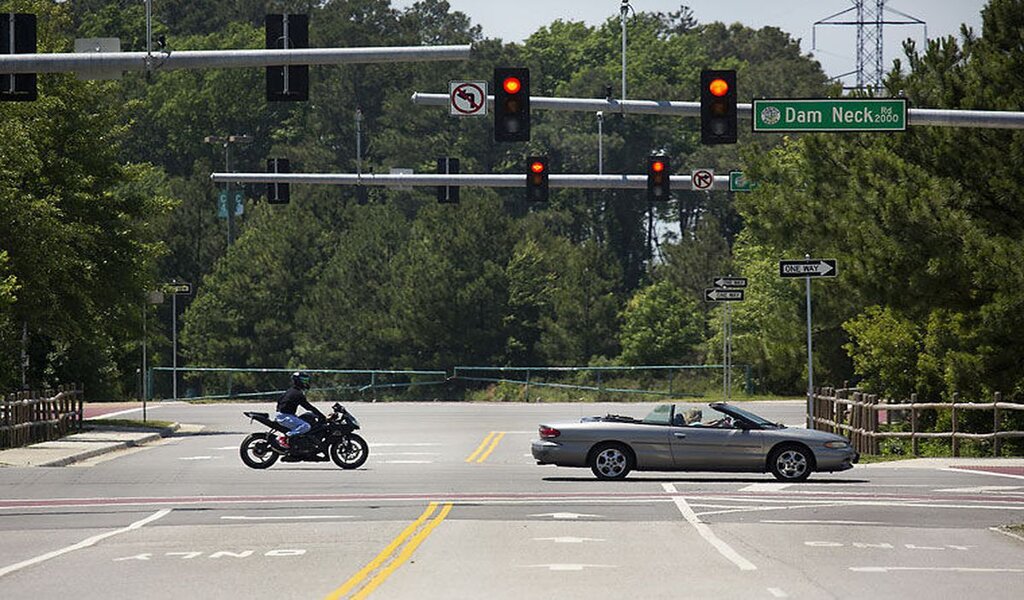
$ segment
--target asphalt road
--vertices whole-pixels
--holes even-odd
[[[241,415],[243,410],[269,410],[268,405],[190,405],[179,403],[150,406],[149,418],[204,425],[202,431],[61,468],[0,468],[0,598],[316,598],[339,597],[408,598],[958,598],[1020,598],[1024,592],[1024,541],[994,528],[1024,521],[1024,472],[1015,467],[999,473],[947,467],[946,463],[862,465],[843,473],[816,475],[803,484],[779,484],[769,475],[635,473],[623,482],[599,482],[588,471],[535,465],[528,452],[538,424],[612,412],[642,416],[650,405],[542,404],[353,404],[348,407],[360,420],[372,451],[364,468],[346,472],[328,463],[279,463],[265,471],[249,470],[239,460],[237,446],[247,433],[261,429]],[[794,426],[802,423],[802,402],[748,405],[762,415]]]

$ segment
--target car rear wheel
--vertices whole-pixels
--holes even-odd
[[[590,453],[589,465],[596,478],[604,480],[623,480],[633,468],[633,455],[625,445],[614,443],[606,443],[597,447]]]
[[[786,445],[775,449],[769,458],[769,468],[777,480],[789,482],[797,482],[806,480],[813,469],[813,458],[808,449],[798,445]]]

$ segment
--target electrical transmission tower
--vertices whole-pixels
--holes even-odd
[[[885,25],[922,25],[927,40],[927,24],[922,20],[886,6],[886,0],[853,0],[853,6],[816,22],[812,31],[812,48],[816,48],[816,26],[834,25],[857,26],[857,41],[856,70],[837,76],[839,78],[856,74],[856,85],[845,89],[876,90],[881,88],[884,73],[883,54],[883,31]],[[904,18],[904,20],[886,20],[885,15],[886,11]],[[856,16],[855,20],[835,20],[854,11]]]

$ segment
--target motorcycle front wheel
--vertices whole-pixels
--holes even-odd
[[[260,433],[255,433],[246,437],[241,444],[240,449],[240,456],[244,464],[249,467],[255,469],[266,469],[275,463],[280,456],[271,449],[271,442],[268,434]]]
[[[368,457],[369,449],[365,440],[360,436],[351,432],[336,442],[332,443],[329,449],[329,453],[332,460],[335,464],[343,469],[355,469],[363,465]]]

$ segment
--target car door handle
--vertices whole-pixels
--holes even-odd
[[[679,432],[675,432],[673,435],[677,438],[684,438],[686,437],[686,433]]]

